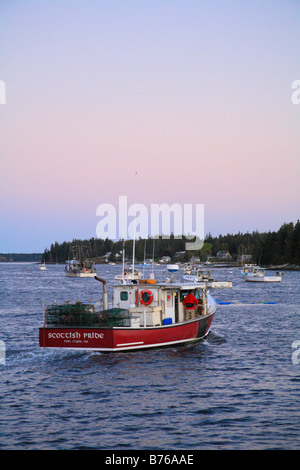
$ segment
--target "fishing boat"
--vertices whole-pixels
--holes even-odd
[[[65,268],[65,273],[67,277],[95,277],[97,274],[94,263],[92,263],[88,261],[82,261],[75,259],[71,259],[73,260],[68,260],[66,265]]]
[[[266,274],[266,269],[259,266],[251,264],[245,264],[243,270],[242,274],[247,282],[281,282],[282,278],[280,273],[276,273],[276,275],[268,274]]]
[[[217,306],[216,302],[209,292],[205,283],[188,283],[182,280],[173,279],[174,272],[171,271],[171,278],[164,282],[156,282],[155,278],[130,281],[116,283],[113,287],[112,305],[109,309],[106,281],[96,276],[96,280],[101,282],[103,286],[103,308],[98,310],[92,303],[83,303],[78,301],[72,304],[51,305],[44,309],[44,324],[39,330],[39,345],[44,348],[55,348],[98,351],[103,352],[115,352],[144,350],[153,348],[172,347],[197,343],[208,335]]]
[[[212,277],[211,276],[211,272],[198,269],[199,268],[192,268],[188,273],[183,275],[183,279],[188,281],[203,282],[213,281]]]
[[[186,270],[185,270],[183,274],[183,279],[186,281],[198,283],[205,283],[207,287],[212,288],[231,288],[232,286],[232,281],[216,281],[212,278],[211,273],[212,272],[208,271],[202,270],[196,267],[193,267],[189,269],[188,274]]]
[[[140,271],[136,269],[133,269],[133,270],[129,267],[127,268],[123,268],[122,273],[115,276],[115,280],[124,281],[136,281],[140,279],[141,277],[142,276]]]
[[[46,270],[47,269],[45,263],[46,262],[42,263],[41,263],[38,268],[40,270]]]
[[[89,246],[85,245],[80,246],[73,246],[70,248],[70,252],[73,253],[73,258],[68,260],[65,267],[65,273],[67,277],[75,277],[79,278],[94,277],[98,274],[97,273],[94,262],[89,259]]]

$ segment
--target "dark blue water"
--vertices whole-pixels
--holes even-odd
[[[40,349],[38,343],[38,327],[42,325],[42,300],[49,304],[55,299],[59,302],[67,300],[98,300],[102,292],[101,284],[93,279],[71,279],[64,276],[62,265],[48,266],[47,272],[38,271],[36,264],[11,264],[0,264],[0,340],[5,343],[6,357],[0,365],[1,381],[0,449],[114,449],[135,450],[261,449],[300,449],[300,364],[292,362],[293,342],[300,340],[299,320],[300,302],[300,272],[288,272],[281,283],[265,285],[246,283],[238,270],[214,269],[214,279],[234,281],[232,290],[213,290],[214,297],[220,301],[233,301],[246,302],[218,306],[209,337],[195,347],[126,353],[116,355],[74,351],[53,351]],[[98,266],[98,275],[111,280],[120,269],[116,266]],[[274,304],[263,304],[258,302],[277,302]],[[162,275],[162,268],[157,268],[158,274]]]

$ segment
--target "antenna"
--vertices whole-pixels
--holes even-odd
[[[179,271],[179,266],[176,264],[170,264],[168,266],[167,264],[167,269],[171,274],[171,276],[170,279],[167,281],[171,283],[173,282],[173,277],[174,273]]]
[[[145,275],[145,271],[146,257],[146,240],[145,238],[144,247],[144,259],[143,274],[143,279]]]
[[[153,276],[153,269],[154,263],[155,247],[155,238],[153,238],[153,248],[152,263],[152,278]]]
[[[123,238],[123,242],[122,257],[122,280],[124,285],[124,277],[125,271],[124,273],[125,267],[125,242]]]
[[[134,208],[135,212],[134,227],[133,247],[133,257],[132,270],[133,280],[134,278],[134,273],[135,255],[135,246],[136,228],[136,186],[137,172],[135,172],[135,181],[134,198]]]

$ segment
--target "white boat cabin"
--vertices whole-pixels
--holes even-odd
[[[261,276],[264,276],[265,274],[265,268],[260,267],[256,265],[250,264],[245,264],[244,266],[243,273],[246,274]]]
[[[136,326],[156,326],[179,323],[204,315],[208,312],[210,306],[207,301],[208,294],[205,287],[186,284],[178,284],[174,283],[164,284],[157,284],[152,280],[137,284],[123,284],[114,286],[113,297],[113,307],[116,308],[128,309],[131,314]],[[193,308],[188,304],[184,305],[184,300],[190,292],[197,300],[197,305]],[[212,297],[208,296],[211,302]]]

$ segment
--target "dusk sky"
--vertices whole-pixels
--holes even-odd
[[[0,157],[1,161],[0,252],[42,252],[53,243],[95,237],[97,222],[96,209],[100,204],[111,203],[118,209],[118,197],[127,195],[129,204],[134,203],[134,175],[137,170],[137,201],[149,207],[151,203],[205,204],[205,233],[216,235],[229,233],[277,230],[285,222],[296,222],[300,215],[300,105],[292,102],[292,83],[300,79],[300,0],[215,0],[211,1],[193,0],[0,0],[0,79],[5,85],[5,103],[0,104]]]

